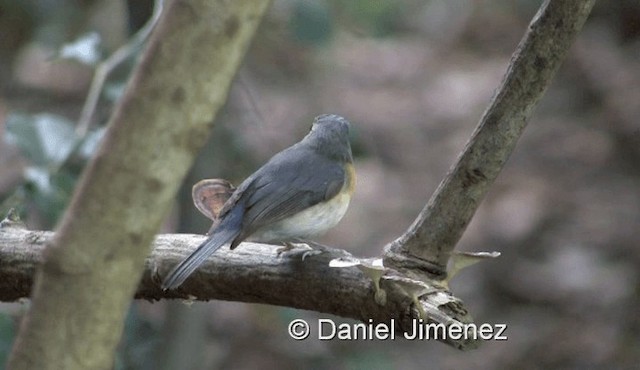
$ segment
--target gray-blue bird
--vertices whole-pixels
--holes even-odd
[[[162,289],[176,289],[210,256],[222,246],[229,245],[232,250],[243,241],[278,243],[298,240],[320,235],[337,224],[346,213],[355,185],[355,174],[349,140],[349,122],[340,115],[327,114],[316,117],[309,133],[299,142],[275,155],[264,165],[240,184],[223,206],[205,241],[190,255],[172,270],[163,281]]]

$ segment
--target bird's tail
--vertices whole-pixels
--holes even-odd
[[[220,223],[205,242],[204,242],[184,260],[174,267],[172,271],[167,275],[162,283],[162,290],[174,289],[178,287],[204,262],[216,251],[221,247],[232,242],[240,233],[242,218],[244,211],[243,207],[233,207]]]

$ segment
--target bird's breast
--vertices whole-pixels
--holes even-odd
[[[342,218],[346,212],[351,198],[351,193],[347,189],[347,183],[340,193],[328,201],[319,203],[304,210],[290,217],[260,229],[250,236],[247,240],[268,243],[273,243],[293,240],[296,239],[303,239],[320,235],[336,225]]]

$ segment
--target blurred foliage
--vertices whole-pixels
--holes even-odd
[[[302,0],[297,0],[294,6],[290,21],[290,26],[293,34],[297,40],[305,44],[309,44],[313,45],[326,43],[329,39],[332,31],[333,23],[326,3],[322,1]]]
[[[70,121],[63,117],[49,114],[38,114],[34,115],[18,114],[11,114],[7,120],[6,135],[6,139],[11,144],[18,146],[26,157],[37,167],[57,167],[66,161],[74,147],[75,142],[73,125]]]
[[[296,0],[293,4],[288,23],[293,39],[305,45],[316,46],[326,44],[330,39],[335,30],[336,15],[340,16],[342,25],[353,31],[379,37],[389,36],[396,31],[401,20],[401,3],[397,0],[355,0],[346,2],[303,0]]]
[[[34,14],[33,4],[27,1],[0,0],[0,36],[0,55],[8,54],[9,55],[19,48],[21,44],[30,39],[33,31],[36,20]],[[15,35],[15,37],[7,37],[4,35]]]
[[[0,314],[0,369],[4,368],[3,364],[5,364],[8,358],[8,355],[11,349],[16,329],[14,324],[14,320],[8,315]]]
[[[95,130],[83,138],[76,137],[73,124],[65,118],[60,116],[46,113],[33,115],[17,113],[13,113],[8,116],[6,124],[5,140],[19,148],[23,155],[31,163],[24,169],[24,176],[25,182],[19,186],[9,198],[12,202],[18,199],[28,200],[33,203],[37,212],[42,216],[45,227],[50,227],[55,224],[66,207],[69,201],[80,173],[87,159],[93,154],[104,132],[102,129]],[[26,205],[3,204],[2,209],[18,206],[19,213],[24,213]]]
[[[66,44],[61,47],[59,53],[60,58],[72,59],[89,66],[94,66],[103,59],[100,47],[101,39],[99,34],[95,32],[89,32],[82,35],[74,41]]]
[[[400,1],[396,0],[353,0],[351,1],[333,1],[334,7],[340,10],[345,19],[342,19],[342,23],[345,23],[348,28],[359,30],[364,33],[369,34],[375,37],[382,37],[389,36],[395,32],[401,20],[401,13],[402,5]]]

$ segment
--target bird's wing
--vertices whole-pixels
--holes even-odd
[[[342,188],[345,180],[345,172],[343,165],[312,152],[300,153],[296,156],[284,154],[286,151],[273,158],[253,175],[250,183],[239,197],[246,210],[243,223],[242,235],[249,235],[258,228],[282,220],[316,204],[330,199],[337,195]]]

